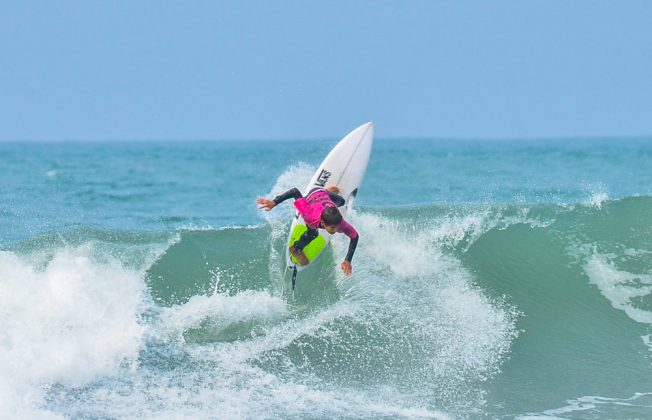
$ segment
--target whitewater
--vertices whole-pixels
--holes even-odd
[[[0,418],[92,418],[650,418],[652,404],[652,139],[616,139],[550,140],[377,140],[350,220],[361,234],[350,279],[337,268],[347,249],[347,239],[336,237],[317,265],[300,273],[294,293],[284,272],[286,240],[293,208],[287,203],[266,214],[256,209],[255,200],[307,184],[316,166],[338,139],[311,141],[144,143],[0,143],[0,370]]]

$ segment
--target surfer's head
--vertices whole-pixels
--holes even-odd
[[[321,225],[328,233],[332,234],[336,233],[342,221],[342,216],[337,207],[326,207],[323,211],[321,215]]]

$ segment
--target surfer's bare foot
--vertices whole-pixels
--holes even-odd
[[[332,192],[336,194],[339,194],[340,192],[339,188],[336,186],[330,186],[326,188],[327,190]]]
[[[306,265],[310,262],[309,261],[303,252],[301,251],[296,250],[292,245],[289,249],[290,253],[294,256],[300,265]]]

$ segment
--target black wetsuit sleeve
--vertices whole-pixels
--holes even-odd
[[[350,240],[347,254],[345,258],[346,261],[351,262],[359,239],[359,233],[355,238]]]
[[[331,191],[328,191],[329,196],[331,200],[335,203],[337,207],[342,207],[345,203],[345,199],[341,196]]]
[[[300,191],[296,188],[292,188],[284,193],[277,196],[273,199],[273,200],[276,206],[277,205],[290,198],[294,198],[295,200],[303,197]]]

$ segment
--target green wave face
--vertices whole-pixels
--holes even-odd
[[[503,296],[521,311],[516,327],[522,332],[512,345],[509,358],[502,367],[503,373],[494,379],[490,390],[494,397],[505,402],[519,400],[533,412],[551,408],[551,401],[559,400],[558,407],[565,404],[559,395],[596,396],[631,396],[650,389],[649,343],[645,346],[652,322],[652,261],[649,257],[652,250],[652,198],[636,197],[602,203],[601,207],[578,207],[570,208],[538,207],[529,212],[545,222],[543,226],[519,223],[486,232],[461,255],[461,261],[475,273],[475,282],[491,296]],[[620,416],[615,404],[607,404],[602,414]]]

